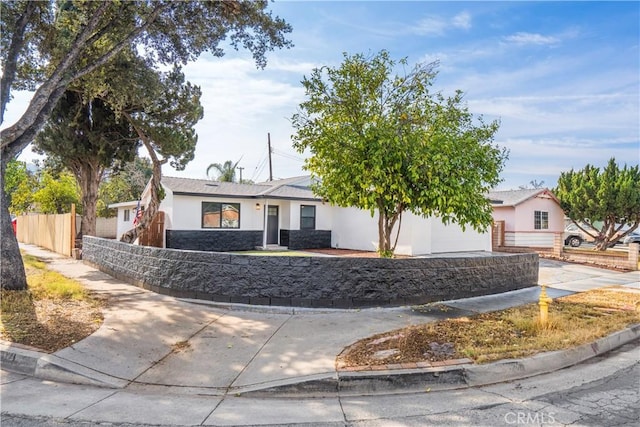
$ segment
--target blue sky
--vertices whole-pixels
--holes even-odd
[[[197,126],[199,140],[195,158],[182,173],[165,167],[165,175],[204,178],[209,163],[242,159],[243,177],[260,181],[268,178],[267,153],[267,132],[272,134],[274,178],[302,175],[302,155],[292,150],[290,118],[305,97],[300,80],[314,68],[325,65],[339,66],[344,53],[374,53],[386,48],[396,60],[407,56],[410,63],[439,60],[440,66],[434,89],[449,95],[461,88],[471,113],[502,121],[494,142],[511,150],[498,189],[516,188],[536,179],[553,188],[560,173],[572,168],[581,169],[588,163],[603,166],[613,156],[621,163],[638,164],[640,145],[640,57],[639,42],[640,2],[327,2],[277,1],[270,8],[293,26],[293,48],[269,53],[266,70],[257,70],[248,52],[229,51],[222,59],[205,56],[184,68],[187,78],[203,89],[204,118]],[[18,114],[23,97],[20,93],[10,105],[5,125],[12,123],[11,114]],[[27,160],[34,156],[27,147],[21,158]]]

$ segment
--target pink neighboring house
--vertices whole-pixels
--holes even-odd
[[[553,247],[555,234],[563,233],[565,228],[564,213],[557,198],[549,189],[526,189],[524,190],[494,191],[489,193],[489,197],[492,202],[494,223],[499,225],[502,221],[504,236],[503,246],[548,247]]]

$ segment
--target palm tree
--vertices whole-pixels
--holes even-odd
[[[217,171],[217,175],[215,179],[222,182],[235,182],[236,172],[236,168],[239,163],[241,159],[234,164],[231,160],[224,161],[224,164],[217,163],[213,163],[209,165],[206,172],[208,177],[211,169]]]

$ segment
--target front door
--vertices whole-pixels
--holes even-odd
[[[278,206],[268,206],[267,227],[267,244],[279,244],[279,215]]]

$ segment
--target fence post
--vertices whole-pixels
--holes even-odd
[[[554,234],[553,255],[556,257],[560,258],[562,254],[564,243],[562,237],[563,239],[563,234],[561,233],[556,233]]]
[[[75,247],[76,231],[76,207],[74,203],[72,203],[71,206],[71,218],[70,216],[71,225],[70,223],[71,238],[70,253],[72,254]]]
[[[637,271],[638,269],[639,255],[640,243],[629,243],[628,248],[628,259],[630,266],[631,270]]]

